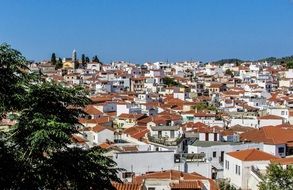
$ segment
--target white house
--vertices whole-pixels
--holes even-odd
[[[98,125],[94,126],[96,127],[87,127],[84,131],[85,136],[89,143],[93,145],[98,145],[107,142],[107,141],[114,142],[114,131],[111,129],[107,127],[108,128]]]
[[[224,178],[230,181],[230,182],[234,187],[244,189],[252,189],[249,185],[248,181],[251,175],[251,170],[253,170],[255,165],[268,165],[272,159],[278,158],[274,156],[265,152],[255,149],[249,149],[245,150],[232,152],[225,154],[224,173]]]
[[[273,115],[266,115],[264,116],[258,117],[258,127],[271,126],[279,125],[283,124],[283,120],[285,119],[279,116]]]

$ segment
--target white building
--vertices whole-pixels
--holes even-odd
[[[262,165],[267,166],[270,162],[270,160],[278,158],[274,156],[265,152],[255,149],[248,149],[246,150],[232,152],[225,154],[224,173],[224,178],[230,181],[230,182],[234,187],[243,189],[247,190],[249,189],[256,190],[258,189],[253,188],[253,189],[250,187],[248,182],[251,175],[251,171],[255,165],[261,166]]]

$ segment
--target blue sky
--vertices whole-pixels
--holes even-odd
[[[103,62],[109,62],[115,60],[122,60],[140,63],[147,61],[160,61],[199,60],[206,61],[227,58],[256,59],[271,56],[284,56],[293,54],[293,0],[14,0],[0,0],[0,43],[6,42],[22,52],[27,58],[36,60],[49,59],[52,52],[62,57],[70,57],[72,50],[76,49],[80,57],[81,52],[91,57],[96,53]]]

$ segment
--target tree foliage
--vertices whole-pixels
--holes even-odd
[[[6,44],[2,44],[0,47],[0,93],[0,117],[5,112],[15,110],[22,105],[19,103],[19,99],[24,93],[23,83],[28,79],[27,70],[27,63],[25,59],[21,54],[21,53],[16,50],[10,48],[10,46]]]
[[[96,54],[92,59],[92,62],[96,62],[99,63],[100,61],[97,56]]]
[[[85,62],[88,63],[90,63],[90,61],[89,57],[86,56],[85,58]]]
[[[293,69],[293,60],[286,63],[286,68],[289,69]]]
[[[57,70],[62,68],[63,66],[62,60],[63,59],[59,58],[55,66],[56,71]]]
[[[168,86],[181,86],[183,85],[179,83],[172,78],[168,77],[165,77],[161,80],[163,80],[163,84],[167,85]]]
[[[228,68],[225,72],[226,75],[230,75],[232,78],[234,76],[233,72],[229,69]]]
[[[202,102],[195,104],[192,108],[197,110],[198,111],[205,111],[203,110],[210,111],[215,111],[218,109],[214,106],[212,105],[208,105],[210,104],[203,102]]]
[[[211,62],[214,64],[223,65],[227,63],[235,63],[236,65],[240,65],[239,64],[244,62],[244,61],[239,59],[233,58],[231,59],[222,59],[217,61]]]
[[[30,77],[29,72],[24,72],[26,62],[24,57],[17,51],[5,44],[0,46],[0,58],[1,62],[0,69],[1,73],[0,80],[7,82],[2,84],[9,89],[1,91],[1,102],[0,109],[4,118],[12,110],[15,114],[16,124],[7,132],[0,133],[0,185],[1,189],[99,189],[113,189],[110,181],[118,181],[116,163],[103,155],[103,151],[98,148],[84,149],[72,146],[72,135],[78,132],[78,127],[81,127],[78,122],[78,116],[82,113],[82,108],[90,102],[83,89],[78,87],[72,88],[65,87],[60,84],[46,82],[37,77]],[[7,80],[3,77],[11,77]]]
[[[52,65],[56,65],[57,61],[56,54],[54,53],[52,53],[51,57],[51,61]]]
[[[276,164],[270,164],[267,169],[267,170],[266,174],[262,177],[262,180],[259,185],[259,189],[262,190],[292,190],[293,188],[293,168],[292,166],[288,166],[288,168],[284,168],[280,165]]]
[[[226,180],[222,180],[219,182],[219,186],[220,190],[237,190],[234,186],[229,183],[230,182]]]

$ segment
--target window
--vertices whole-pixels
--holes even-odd
[[[278,150],[279,153],[284,153],[285,152],[285,148],[283,147],[279,147]]]
[[[162,136],[162,131],[158,131],[158,138],[161,138]]]
[[[281,115],[284,115],[286,113],[283,111],[281,111]]]
[[[239,175],[240,175],[240,166],[236,165],[235,169],[236,167],[235,173]]]
[[[219,161],[222,162],[224,161],[224,151],[221,151],[221,153]]]
[[[229,169],[229,161],[225,160],[225,167],[228,171]]]
[[[148,190],[155,190],[155,187],[148,187]]]
[[[213,158],[217,157],[216,156],[216,151],[214,151],[213,154]]]
[[[170,137],[173,138],[174,138],[175,135],[174,130],[171,130],[170,133]]]

